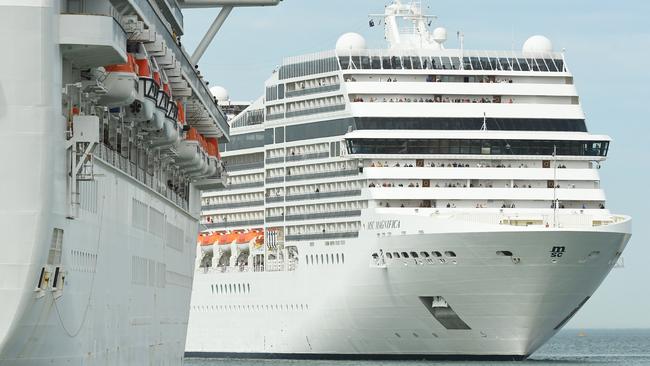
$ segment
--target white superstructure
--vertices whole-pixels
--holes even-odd
[[[0,66],[0,152],[3,156],[0,213],[0,365],[182,365],[200,211],[200,190],[222,186],[223,179],[217,144],[228,139],[229,126],[200,73],[180,44],[184,20],[177,0],[7,0],[0,2],[0,30],[4,40]]]
[[[630,217],[609,212],[598,172],[607,154],[611,138],[588,132],[573,78],[561,53],[553,52],[551,42],[543,36],[530,37],[521,52],[453,49],[444,47],[447,32],[441,27],[429,34],[430,17],[422,14],[416,2],[408,5],[395,1],[381,17],[371,15],[371,26],[384,22],[389,49],[367,49],[362,35],[343,34],[333,51],[288,58],[266,83],[266,93],[231,121],[231,141],[220,148],[227,173],[225,188],[202,194],[204,234],[199,239],[186,350],[189,356],[217,356],[327,358],[459,358],[525,359],[561,328],[591,296],[618,259],[631,235]]]

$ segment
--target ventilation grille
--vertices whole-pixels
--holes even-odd
[[[154,260],[136,256],[132,256],[132,265],[131,269],[132,279],[131,284],[137,285],[162,288],[166,287],[166,264],[158,262]]]
[[[80,204],[80,208],[85,211],[93,213],[97,213],[98,181],[80,181],[79,184]]]
[[[161,238],[164,236],[164,231],[165,221],[164,214],[152,207],[150,207],[149,212],[149,232],[152,234]]]
[[[183,230],[172,224],[168,222],[167,224],[166,237],[166,245],[169,247],[182,252],[183,250],[183,240],[184,234]]]
[[[137,228],[143,230],[147,230],[148,224],[148,207],[144,202],[139,201],[134,198],[132,201],[132,225]]]

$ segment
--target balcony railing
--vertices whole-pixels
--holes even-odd
[[[307,109],[292,111],[287,112],[286,115],[287,118],[308,115],[322,113],[332,112],[336,111],[345,110],[346,105],[344,103],[336,105],[315,108]]]
[[[293,181],[307,179],[314,179],[330,177],[335,177],[355,175],[358,174],[358,169],[348,169],[350,170],[331,171],[327,172],[306,174],[294,175],[288,175],[285,177],[287,181]]]
[[[264,167],[264,162],[253,162],[255,163],[234,164],[230,165],[226,165],[226,171],[231,172],[236,171],[247,170],[256,169],[260,169]]]
[[[311,240],[322,239],[345,238],[351,238],[358,237],[358,231],[353,231],[349,232],[332,232],[318,233],[306,234],[286,235],[286,241]]]
[[[339,90],[340,88],[340,84],[334,84],[330,85],[325,85],[312,88],[287,91],[285,96],[288,98],[292,97],[296,97],[305,95],[318,93],[322,93]]]
[[[265,220],[244,220],[240,221],[228,221],[216,223],[204,223],[205,227],[209,229],[220,228],[240,226],[248,226],[263,225],[264,221]]]
[[[256,201],[238,202],[234,203],[230,203],[216,204],[206,205],[202,206],[202,210],[207,210],[224,209],[235,208],[255,206],[259,206],[264,204],[264,201],[258,200]]]
[[[143,168],[138,167],[135,163],[101,143],[94,151],[93,155],[120,171],[138,181],[152,190],[165,197],[170,201],[182,209],[187,211],[189,206],[188,201],[183,198],[152,174],[148,174]]]
[[[323,152],[306,154],[290,155],[286,156],[286,161],[298,161],[314,159],[326,158],[329,157],[329,153],[327,151]]]
[[[308,214],[294,215],[287,215],[286,218],[287,221],[306,220],[314,219],[331,218],[343,217],[360,216],[361,214],[361,210],[351,210],[349,211],[345,211],[325,212]]]
[[[266,183],[275,183],[282,182],[284,181],[284,177],[282,176],[278,177],[274,177],[266,178]]]
[[[266,116],[266,120],[268,121],[273,120],[280,119],[284,118],[284,112],[279,112],[281,113],[267,114]]]
[[[258,182],[243,183],[233,184],[229,184],[225,186],[225,189],[229,190],[234,189],[242,189],[247,188],[260,187],[264,186],[264,182],[262,181],[256,181]]]
[[[304,200],[319,199],[339,197],[352,196],[356,196],[361,194],[361,189],[357,190],[336,191],[328,192],[322,192],[305,194],[293,195],[288,195],[286,198],[287,201],[293,201]]]
[[[277,196],[275,197],[266,197],[266,203],[284,202],[284,196]]]
[[[265,160],[266,164],[283,163],[284,161],[284,157],[276,157],[274,158],[268,158]]]

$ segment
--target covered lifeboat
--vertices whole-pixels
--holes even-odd
[[[204,175],[203,171],[208,167],[208,156],[206,150],[207,145],[204,138],[199,134],[195,128],[190,127],[187,132],[184,139],[180,140],[176,147],[177,153],[176,163],[189,177],[198,177]]]
[[[198,243],[201,249],[201,253],[212,253],[213,251],[214,244],[217,243],[220,237],[226,233],[222,232],[215,232],[210,234],[202,234],[198,236]]]
[[[252,248],[256,247],[256,243],[260,235],[263,235],[263,231],[259,230],[253,230],[241,233],[240,233],[238,237],[236,242],[238,249],[243,250],[249,250]]]
[[[110,107],[118,107],[127,106],[134,102],[138,95],[138,66],[132,53],[127,53],[127,62],[123,64],[118,64],[108,65],[98,69],[99,74],[98,77],[106,91],[98,100],[98,104]]]

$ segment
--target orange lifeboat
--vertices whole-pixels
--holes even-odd
[[[105,66],[103,70],[107,73],[103,77],[102,84],[107,91],[98,99],[98,104],[110,107],[115,107],[128,106],[137,98],[138,92],[136,86],[138,79],[137,73],[139,69],[133,54],[127,53],[127,62],[122,64],[114,64]]]
[[[218,240],[218,245],[228,245],[237,240],[240,234],[236,232],[230,232],[232,233],[227,233],[221,236]]]
[[[191,177],[195,177],[206,176],[204,171],[208,166],[208,157],[203,147],[203,138],[195,128],[191,127],[187,132],[185,138],[179,142],[176,149],[177,153],[176,163],[185,173]]]

